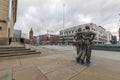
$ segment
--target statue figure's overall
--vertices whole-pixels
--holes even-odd
[[[79,28],[78,30],[78,34],[77,32],[74,38],[78,38],[76,40],[77,54],[77,59],[76,57],[77,62],[80,62],[81,60],[81,64],[84,64],[85,58],[86,60],[86,64],[90,64],[91,55],[92,43],[93,40],[96,34],[92,31],[90,31],[90,27],[89,26],[85,26],[86,31],[79,31]]]
[[[80,62],[81,57],[83,53],[83,47],[84,43],[83,45],[84,41],[82,37],[82,30],[83,29],[79,28],[77,33],[75,34],[74,38],[76,41],[76,45],[77,57],[76,58],[77,62]]]

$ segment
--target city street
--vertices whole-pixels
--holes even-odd
[[[120,52],[110,51],[94,50],[92,50],[92,56],[94,56],[98,57],[111,59],[116,60],[120,60]],[[50,49],[53,49],[61,51],[65,51],[69,52],[76,53],[75,46],[60,46],[54,45],[50,46],[51,45],[47,46],[42,46]]]

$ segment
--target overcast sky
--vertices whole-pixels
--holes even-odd
[[[17,17],[17,21],[15,25],[15,29],[19,29],[22,30],[23,33],[29,33],[30,29],[33,28],[34,34],[35,35],[43,34],[47,33],[47,29],[48,31],[48,33],[57,34],[59,34],[59,30],[63,29],[62,25],[63,23],[63,4],[65,4],[64,9],[64,18],[65,28],[72,27],[78,25],[92,22],[103,27],[108,31],[110,31],[113,35],[117,35],[118,37],[118,29],[120,25],[119,18],[120,20],[119,12],[120,14],[120,0],[18,0],[18,6]]]

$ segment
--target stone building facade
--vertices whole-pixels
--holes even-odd
[[[17,0],[0,0],[0,45],[7,45],[12,41],[14,29],[14,25],[16,21],[17,6]]]
[[[37,36],[34,36],[34,33],[32,27],[29,33],[29,44],[34,45],[38,44],[37,43]]]
[[[32,39],[33,37],[33,30],[32,27],[29,33],[29,39]]]
[[[84,32],[85,30],[85,26],[89,26],[91,31],[94,31],[96,34],[96,38],[95,36],[94,42],[97,43],[101,44],[110,42],[111,38],[110,40],[111,36],[112,35],[107,35],[108,33],[108,31],[106,31],[103,27],[99,26],[96,26],[98,25],[91,23],[86,24],[80,25],[65,29],[60,31],[60,41],[62,42],[66,42],[73,43],[74,42],[74,38],[73,38],[76,33],[78,32],[78,28],[81,28]],[[110,31],[109,33],[110,34]]]
[[[32,27],[29,33],[29,42],[30,44],[34,44],[34,38],[33,33],[34,35],[33,31]]]

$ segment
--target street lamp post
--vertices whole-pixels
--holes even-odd
[[[118,41],[120,45],[120,27],[119,28],[118,32],[119,40],[119,41]],[[120,17],[120,12],[119,15]],[[120,22],[120,18],[119,21]],[[119,23],[119,24],[120,24],[120,23]]]
[[[64,21],[65,23],[64,16],[64,9],[65,11],[64,7],[65,9],[65,4],[63,2],[63,45],[64,43]]]

